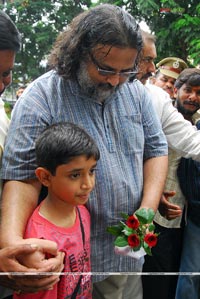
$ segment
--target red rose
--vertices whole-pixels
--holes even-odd
[[[128,242],[129,246],[134,248],[139,246],[140,244],[140,240],[138,236],[136,235],[138,234],[132,234],[128,236]]]
[[[153,233],[149,233],[145,235],[144,240],[148,245],[150,247],[154,247],[157,243],[157,235]]]
[[[136,229],[138,228],[140,224],[139,221],[136,216],[132,215],[133,216],[129,216],[126,222],[126,224],[129,228]]]

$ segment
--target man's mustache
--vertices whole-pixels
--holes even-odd
[[[141,79],[148,79],[150,77],[154,75],[150,72],[145,74],[144,74]],[[140,72],[139,71],[139,73],[140,73]]]
[[[184,104],[188,105],[186,104],[194,106],[198,108],[200,107],[200,104],[197,103],[192,101],[187,100],[183,102],[185,103]]]
[[[165,90],[168,90],[173,91],[173,87],[169,87],[167,86],[166,85]]]

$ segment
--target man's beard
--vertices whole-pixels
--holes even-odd
[[[79,70],[77,72],[77,79],[80,86],[84,94],[93,99],[99,102],[103,102],[119,89],[120,85],[116,86],[112,86],[111,84],[107,83],[95,83],[90,77],[87,71],[87,66],[85,62],[82,62],[81,61]]]
[[[138,80],[142,82],[142,84],[146,84],[146,82],[152,75],[152,73],[151,72],[147,73],[139,72],[137,76],[136,76]]]
[[[152,76],[152,73],[151,72],[144,74],[141,78],[142,81],[144,79],[147,80]]]
[[[178,97],[177,97],[176,101],[176,105],[177,109],[182,115],[187,116],[192,116],[199,108],[200,110],[200,105],[198,103],[189,101],[190,100],[184,100],[184,101],[182,105],[181,101],[180,103],[180,101]],[[190,110],[185,108],[184,106],[183,104],[185,104],[190,104],[194,106],[192,107],[197,107],[193,110]]]

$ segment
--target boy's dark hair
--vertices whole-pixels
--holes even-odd
[[[38,167],[43,167],[50,171],[53,176],[56,172],[56,168],[60,165],[69,163],[73,158],[81,155],[85,155],[88,159],[93,156],[95,160],[99,160],[100,156],[99,150],[95,142],[89,134],[82,128],[77,125],[67,122],[60,123],[54,124],[45,129],[36,141],[35,152],[36,150],[36,160]]]
[[[178,77],[175,82],[175,84],[174,86],[178,89],[180,89],[182,85],[186,83],[189,86],[200,86],[200,69],[194,68],[187,68],[183,70]]]
[[[71,78],[76,78],[77,71],[79,68],[81,61],[86,61],[94,48],[99,45],[122,48],[132,48],[136,49],[140,52],[142,45],[142,38],[139,26],[133,16],[132,16],[121,8],[117,6],[108,4],[102,4],[104,5],[99,5],[91,9],[80,14],[72,20],[71,24],[59,35],[50,54],[48,62],[50,67],[56,70],[58,74],[66,79]]]
[[[13,50],[14,52],[18,52],[20,48],[21,39],[20,34],[18,30],[13,22],[7,14],[0,10],[0,50]]]

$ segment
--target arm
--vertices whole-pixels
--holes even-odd
[[[31,87],[30,83],[30,89],[27,93],[26,100],[17,102],[13,111],[11,123],[9,127],[9,131],[7,135],[1,170],[1,178],[6,181],[4,188],[3,195],[2,217],[1,234],[0,239],[3,247],[28,243],[40,245],[44,252],[51,253],[55,256],[45,261],[45,265],[41,265],[41,269],[38,269],[38,273],[45,268],[45,272],[60,272],[62,269],[63,255],[57,252],[57,245],[53,242],[49,241],[49,248],[47,249],[44,244],[45,240],[41,240],[31,239],[23,240],[23,236],[27,220],[30,215],[36,207],[40,190],[40,185],[35,179],[29,180],[29,178],[35,178],[35,170],[36,166],[34,145],[35,140],[47,125],[51,123],[51,113],[46,96],[44,94],[44,90],[38,86]],[[37,291],[42,287],[46,287],[50,284],[57,282],[59,276],[50,274],[44,277],[38,276],[33,280],[29,275],[19,281],[18,276],[13,277],[22,290]],[[18,262],[14,271],[20,271],[20,265]],[[5,265],[4,271],[11,271],[13,270]]]
[[[23,238],[24,233],[27,220],[37,205],[39,195],[41,188],[41,184],[36,180],[35,171],[37,165],[35,159],[35,148],[34,144],[36,139],[49,123],[50,113],[48,109],[48,105],[43,98],[43,93],[37,86],[33,88],[30,87],[30,91],[27,95],[26,100],[17,102],[13,110],[12,118],[6,140],[2,162],[1,177],[5,182],[2,197],[3,204],[2,209],[2,227],[0,239],[3,246],[7,246],[14,243]]]
[[[16,244],[37,244],[43,252],[51,253],[54,257],[44,261],[39,269],[37,264],[32,268],[23,267],[17,260],[15,256],[12,257],[15,263],[5,263],[2,270],[8,272],[29,272],[34,269],[37,273],[42,272],[58,272],[62,271],[64,257],[62,253],[57,252],[57,245],[51,241],[32,239],[23,240],[23,236],[27,220],[30,215],[33,211],[37,204],[37,200],[39,195],[40,185],[35,179],[23,182],[17,181],[7,181],[4,186],[2,198],[3,201],[2,206],[1,243],[2,242],[1,246],[5,247],[10,246],[16,246]],[[51,274],[45,277],[36,275],[34,281],[32,276],[12,276],[14,280],[13,287],[16,285],[18,289],[22,290],[25,292],[32,292],[47,289],[58,281],[58,275],[54,276]],[[12,227],[12,230],[9,228]]]
[[[37,205],[37,203],[41,186],[37,180],[29,180],[25,181],[9,181],[5,182],[2,195],[2,209],[1,232],[1,247],[3,247],[15,244],[23,238],[23,236],[27,220]],[[12,226],[12,230],[10,229]]]
[[[167,142],[162,129],[160,121],[151,100],[149,93],[145,90],[144,97],[145,101],[142,107],[143,109],[142,117],[144,134],[145,142],[144,147],[144,151],[143,180],[143,191],[141,204],[140,208],[152,208],[155,212],[158,207],[162,192],[163,192],[168,169],[168,147]]]
[[[200,132],[196,130],[196,127],[192,125],[189,121],[185,120],[181,114],[173,107],[171,103],[167,105],[166,104],[164,109],[165,111],[165,120],[163,124],[163,130],[166,136],[168,143],[169,147],[174,150],[182,156],[186,158],[191,158],[195,160],[200,161]]]
[[[168,94],[161,89],[153,85],[148,85],[148,90],[150,91],[153,105],[158,115],[161,122],[163,131],[167,139],[168,144],[170,148],[176,151],[177,153],[186,158],[191,158],[195,160],[200,161],[200,132],[197,131],[195,126],[193,126],[189,121],[185,120],[181,113],[180,114],[174,106],[173,106]]]
[[[147,159],[144,163],[144,182],[143,195],[141,204],[140,208],[151,208],[155,211],[157,210],[160,200],[164,188],[168,167],[168,156],[160,156],[162,157],[158,157]]]

